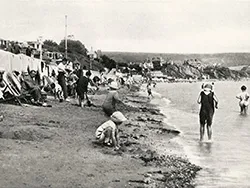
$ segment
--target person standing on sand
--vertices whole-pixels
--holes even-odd
[[[86,76],[83,76],[83,71],[81,68],[80,71],[79,76],[80,76],[76,83],[76,91],[78,96],[79,102],[79,106],[82,107],[84,106],[84,99],[86,98],[87,102],[89,100],[87,95],[88,89],[88,84],[89,84],[91,80],[90,81],[91,72],[89,71],[86,72]]]
[[[29,45],[26,49],[26,55],[30,57],[31,57],[32,51],[32,50]]]
[[[57,77],[58,83],[61,87],[62,88],[65,101],[70,101],[66,98],[68,98],[68,94],[65,75],[66,74],[64,62],[68,60],[64,59],[63,62],[61,62],[58,66],[58,75]]]
[[[0,68],[0,88],[5,88],[4,80],[3,79],[3,74],[5,73],[5,69],[1,67]],[[0,114],[0,122],[3,121],[4,118],[2,112]],[[4,99],[2,90],[0,90],[0,99]]]
[[[104,102],[102,106],[103,110],[107,116],[111,116],[116,110],[117,112],[116,107],[116,103],[121,102],[122,102],[117,91],[119,89],[118,86],[117,82],[113,81],[112,81],[109,86],[110,90],[106,97]]]
[[[152,97],[153,97],[152,92],[151,85],[150,81],[147,85],[147,91],[149,100],[151,96]]]
[[[215,94],[212,90],[212,88],[213,88],[211,84],[207,84],[205,85],[204,86],[202,91],[201,91],[197,101],[199,105],[200,104],[201,104],[199,116],[200,122],[200,141],[203,141],[204,137],[205,129],[205,124],[207,127],[208,140],[211,141],[212,137],[212,127],[211,129],[215,107],[217,110],[218,106],[218,100]]]
[[[68,95],[72,97],[75,97],[76,93],[75,95],[76,83],[78,79],[79,79],[75,73],[71,70],[70,69],[66,69],[67,73],[68,71],[67,82],[67,87]]]
[[[236,98],[240,100],[239,104],[240,108],[240,113],[242,114],[246,114],[247,112],[248,107],[249,103],[249,95],[247,91],[247,87],[243,85],[241,88],[241,90],[242,92],[237,95]]]

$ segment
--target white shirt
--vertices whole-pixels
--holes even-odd
[[[100,138],[101,134],[104,132],[107,127],[111,127],[113,130],[114,131],[117,129],[116,124],[111,120],[109,120],[107,121],[97,128],[96,132],[95,133],[96,138]]]
[[[58,67],[57,65],[58,71],[59,72],[65,72],[65,65],[63,63],[59,63]]]

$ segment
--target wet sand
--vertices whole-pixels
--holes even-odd
[[[193,164],[183,157],[174,155],[182,150],[171,139],[178,135],[178,131],[167,125],[162,121],[164,117],[156,107],[150,103],[147,98],[136,92],[128,92],[124,89],[120,91],[126,105],[119,105],[119,109],[127,116],[129,120],[119,127],[120,131],[121,148],[119,151],[115,151],[110,147],[98,145],[95,141],[94,134],[97,127],[108,119],[102,111],[101,106],[105,96],[105,90],[101,91],[95,95],[90,97],[97,107],[87,107],[82,109],[76,106],[77,101],[73,99],[69,102],[60,103],[51,98],[48,103],[52,104],[52,108],[47,108],[31,106],[23,107],[12,105],[0,104],[0,108],[4,115],[4,119],[0,124],[0,187],[96,187],[115,187],[194,187],[193,181],[197,172],[200,168]]]

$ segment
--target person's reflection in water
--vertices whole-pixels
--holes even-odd
[[[204,154],[209,155],[213,154],[212,153],[212,143],[200,142],[199,145],[199,151]]]

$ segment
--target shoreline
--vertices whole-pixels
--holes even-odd
[[[107,120],[100,107],[105,97],[105,91],[89,97],[99,107],[80,108],[75,105],[77,101],[73,100],[69,103],[63,103],[50,99],[53,108],[47,108],[31,106],[22,107],[18,106],[4,104],[0,104],[4,114],[4,121],[0,122],[0,137],[1,141],[0,146],[0,169],[3,173],[0,176],[0,187],[103,187],[195,187],[193,181],[197,172],[201,169],[187,160],[176,155],[176,150],[182,152],[175,143],[170,140],[180,133],[166,125],[163,121],[164,116],[155,105],[148,103],[147,97],[142,96],[137,92],[128,92],[124,89],[120,94],[125,97],[126,105],[118,106],[118,110],[121,110],[130,120],[120,127],[121,150],[115,151],[109,147],[95,144],[94,133],[97,127],[102,123]]]
[[[155,100],[162,100],[160,93],[156,98],[151,101],[147,101],[146,93],[140,90],[141,91],[134,93],[138,101],[143,99],[144,100],[146,99],[147,108],[150,114],[145,113],[146,109],[143,113],[137,113],[143,116],[138,119],[141,121],[143,121],[146,126],[150,129],[158,130],[155,133],[150,135],[152,137],[147,141],[149,144],[146,153],[151,153],[151,158],[141,159],[145,161],[146,165],[148,164],[148,161],[154,161],[150,165],[154,166],[156,162],[160,168],[159,172],[154,172],[154,176],[159,176],[163,177],[160,180],[154,177],[148,178],[158,187],[164,186],[169,187],[176,187],[180,186],[185,187],[195,187],[194,183],[194,179],[197,173],[201,168],[190,162],[185,155],[184,151],[178,143],[172,140],[176,138],[181,132],[174,127],[168,125],[165,121],[163,120],[167,118],[166,115],[161,112],[161,108],[155,102]],[[163,172],[165,171],[160,169],[166,169],[166,165],[167,166],[174,169],[169,173]],[[168,178],[173,176],[173,174],[177,176],[171,179]],[[163,162],[164,160],[168,161],[167,164]],[[148,122],[150,121],[154,122],[153,124]],[[169,161],[170,158],[174,161]],[[178,170],[178,175],[175,174]],[[167,147],[167,149],[163,148]],[[144,107],[141,108],[144,109]],[[150,116],[150,118],[147,117]]]

